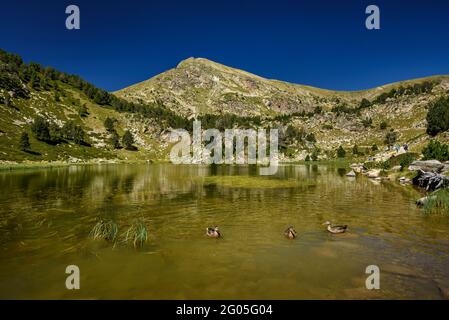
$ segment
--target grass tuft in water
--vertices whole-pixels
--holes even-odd
[[[94,239],[103,239],[109,241],[114,241],[117,237],[118,232],[118,228],[117,224],[113,221],[111,220],[107,220],[107,221],[102,219],[94,226],[90,233],[90,237]]]
[[[434,192],[430,195],[429,194],[428,199],[425,204],[423,208],[425,214],[449,214],[449,190],[447,189],[441,189]]]
[[[122,242],[126,244],[128,244],[132,243],[135,248],[142,247],[144,244],[148,239],[148,233],[147,226],[141,221],[136,221],[127,229],[123,236]]]

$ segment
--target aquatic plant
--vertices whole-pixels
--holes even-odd
[[[135,248],[140,247],[142,247],[144,244],[148,239],[148,231],[146,225],[141,221],[136,221],[124,232],[122,242],[126,244],[131,243],[132,243]]]
[[[309,179],[304,179],[300,180],[294,179],[287,179],[271,178],[256,176],[210,176],[205,178],[201,181],[203,181],[204,185],[216,185],[221,187],[230,188],[239,188],[244,189],[248,188],[250,189],[254,188],[263,189],[288,188],[296,188],[313,186],[317,183]]]
[[[423,207],[423,210],[425,214],[449,214],[449,190],[447,189],[439,189],[427,197],[427,201],[425,203]]]
[[[90,237],[94,239],[104,239],[108,241],[113,241],[116,239],[118,232],[118,227],[116,223],[114,221],[110,220],[105,220],[101,219],[93,228],[90,233]]]

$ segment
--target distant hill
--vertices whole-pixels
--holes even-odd
[[[412,150],[419,151],[429,138],[425,133],[427,108],[437,98],[449,92],[449,76],[436,76],[399,82],[368,90],[349,92],[327,90],[267,79],[201,58],[190,58],[181,62],[177,67],[145,81],[112,93],[99,89],[74,75],[70,75],[32,63],[26,65],[20,57],[0,50],[0,161],[43,160],[82,161],[89,159],[166,159],[169,150],[168,133],[170,128],[190,128],[194,118],[202,120],[203,127],[215,127],[221,130],[232,127],[277,127],[281,133],[281,150],[285,159],[303,159],[314,152],[321,158],[333,158],[338,147],[342,144],[350,157],[350,150],[356,143],[366,156],[376,152],[370,149],[374,143],[380,148],[384,145],[384,139],[387,132],[393,129],[399,143],[409,143]],[[33,126],[36,117],[42,117],[47,123],[52,138],[49,142],[37,135]],[[132,133],[136,150],[126,150],[121,139],[127,129]],[[32,150],[22,151],[19,147],[19,141],[23,131],[29,134]],[[83,129],[82,142],[72,137],[73,128]],[[108,118],[113,119],[113,130],[105,128],[104,122]],[[445,132],[437,137],[447,141]],[[119,143],[112,143],[118,137]]]

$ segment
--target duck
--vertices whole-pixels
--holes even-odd
[[[216,227],[209,227],[206,229],[207,231],[206,235],[212,238],[220,238],[221,236],[221,234],[219,230],[218,226],[214,226]]]
[[[334,227],[330,221],[326,221],[323,225],[327,225],[327,231],[333,234],[338,234],[346,232],[348,226],[346,225],[335,225]]]
[[[294,229],[293,226],[289,226],[284,232],[284,235],[289,239],[295,239],[297,237],[297,233]]]

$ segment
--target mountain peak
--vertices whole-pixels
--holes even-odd
[[[199,65],[218,66],[224,66],[221,64],[208,59],[199,57],[189,57],[189,58],[182,60],[177,66],[177,68],[179,68],[190,65]]]

